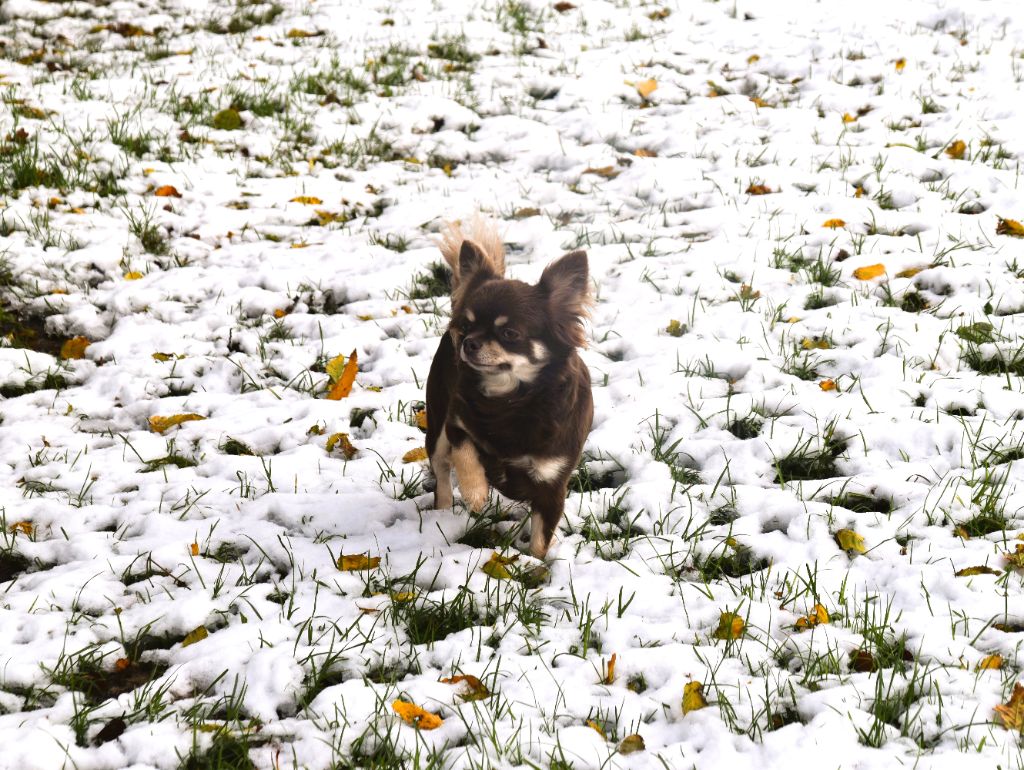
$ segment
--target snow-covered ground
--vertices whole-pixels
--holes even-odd
[[[1009,701],[1024,663],[1024,429],[1024,201],[1019,170],[1024,150],[1024,17],[1016,0],[550,2],[116,0],[112,2],[0,2],[0,235],[0,394],[0,595],[0,765],[4,768],[574,768],[1020,768],[1024,693]],[[480,210],[500,220],[513,277],[534,281],[547,261],[574,247],[587,248],[597,300],[584,357],[593,372],[596,416],[583,467],[546,567],[527,556],[522,507],[495,499],[484,517],[430,509],[418,411],[449,301],[431,274],[440,222]],[[351,396],[325,399],[353,349],[360,365]],[[393,702],[408,702],[442,719],[405,723]]]

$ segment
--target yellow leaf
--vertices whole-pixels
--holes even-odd
[[[327,439],[326,446],[326,450],[329,454],[337,445],[340,445],[342,452],[347,460],[351,460],[356,455],[358,450],[351,442],[347,433],[334,433]]]
[[[752,96],[748,98],[752,102],[759,108],[770,108],[774,106],[762,98],[758,96]]]
[[[606,672],[602,683],[609,685],[613,683],[615,678],[615,670],[617,658],[617,653],[613,653],[607,664]]]
[[[295,28],[288,30],[286,37],[294,39],[299,38],[305,38],[317,36],[318,34]]]
[[[193,413],[186,413],[168,416],[151,416],[149,419],[149,425],[151,430],[161,434],[170,428],[186,422],[207,419],[204,416]]]
[[[618,176],[620,172],[613,166],[609,165],[604,167],[589,167],[584,170],[583,174],[593,174],[608,179],[613,179]]]
[[[657,89],[658,85],[657,81],[653,78],[638,82],[635,87],[641,98],[646,99]]]
[[[851,123],[856,121],[858,117],[848,114],[850,113],[844,113],[841,120],[845,123]]]
[[[185,636],[182,642],[182,646],[186,647],[206,639],[209,635],[209,633],[205,626],[199,626]]]
[[[640,148],[634,151],[634,155],[638,157],[642,157],[647,158],[657,157],[657,153],[651,150]]]
[[[362,571],[377,568],[381,562],[381,557],[371,557],[367,554],[356,554],[352,555],[343,555],[338,558],[337,563],[339,570],[344,571]]]
[[[618,746],[618,750],[620,754],[626,755],[646,750],[645,740],[638,734],[631,734],[623,739]]]
[[[976,670],[997,670],[1003,668],[1004,660],[1002,656],[998,654],[993,654],[985,657],[977,665]]]
[[[750,195],[764,195],[771,194],[775,191],[763,184],[759,184],[751,183],[748,187],[745,192]]]
[[[391,594],[392,600],[397,603],[402,603],[406,602],[411,601],[415,598],[415,593],[411,592],[395,592]]]
[[[1011,219],[1005,219],[999,216],[996,229],[996,233],[1002,235],[1007,235],[1017,237],[1024,237],[1024,226],[1019,221]]]
[[[143,273],[136,271],[128,271],[123,276],[124,279],[129,281],[138,280],[144,277]]]
[[[860,280],[871,280],[884,274],[886,269],[883,263],[872,264],[874,265],[863,266],[858,268],[853,271],[853,277]]]
[[[841,228],[845,226],[845,221],[839,218],[833,218],[825,221],[822,226],[826,228],[836,229]]]
[[[912,268],[908,268],[901,271],[896,274],[896,278],[909,278],[913,277],[927,267],[914,267]]]
[[[1024,543],[1017,543],[1015,551],[1016,552],[1004,554],[1004,558],[1012,568],[1019,569],[1024,569]]]
[[[289,200],[292,202],[309,205],[318,205],[322,204],[322,200],[316,197],[312,196],[298,196]]]
[[[796,628],[802,630],[814,627],[821,624],[826,624],[830,622],[830,617],[825,607],[819,603],[814,606],[812,613],[805,617],[799,618],[796,623]]]
[[[981,565],[964,568],[955,572],[955,576],[962,577],[982,575],[1001,575],[1002,572],[987,566]]]
[[[599,725],[596,721],[592,720],[587,720],[586,725],[598,733],[602,738],[607,739],[606,733],[605,732],[601,725]]]
[[[171,197],[180,198],[182,197],[179,191],[172,185],[165,185],[158,187],[154,192],[155,197]]]
[[[357,351],[353,350],[348,359],[341,373],[328,393],[326,397],[329,400],[339,400],[345,398],[351,393],[352,387],[358,371]]]
[[[864,189],[861,185],[856,185],[854,189],[854,198],[862,198],[865,193]]]
[[[1013,692],[1009,701],[1005,704],[1001,704],[995,707],[994,710],[1001,720],[1004,727],[1018,731],[1024,729],[1024,687],[1019,682],[1014,685]]]
[[[681,322],[676,319],[671,319],[665,330],[670,336],[679,337],[684,334],[685,330]]]
[[[844,528],[835,533],[835,539],[838,545],[845,551],[852,551],[861,554],[866,553],[865,543],[864,538],[853,530]]]
[[[414,415],[414,419],[417,426],[418,427],[423,430],[426,430],[428,425],[427,420],[427,413],[425,409],[422,409],[417,411]]]
[[[824,338],[803,338],[801,341],[801,347],[806,350],[817,349],[821,349],[826,350],[832,348],[828,340]]]
[[[190,546],[190,552],[193,557],[199,556],[200,552],[200,548],[198,542],[194,542]]]
[[[14,534],[21,533],[31,537],[33,536],[35,531],[33,523],[29,521],[19,521],[9,525],[9,531]]]
[[[760,60],[760,56],[757,54],[751,54],[747,59],[747,65],[751,65],[755,63]]]
[[[705,708],[708,704],[703,693],[703,684],[699,682],[694,681],[688,683],[684,686],[682,702],[682,712],[685,715],[693,711]]]
[[[449,678],[441,678],[440,683],[456,685],[457,684],[464,684],[460,696],[464,702],[468,702],[485,699],[491,695],[490,691],[476,676],[470,675],[459,675]]]
[[[715,639],[730,640],[739,638],[744,634],[745,622],[742,617],[730,611],[721,613],[718,625],[713,635]]]
[[[421,447],[417,447],[417,448],[410,450],[403,455],[402,460],[405,463],[417,462],[426,460],[428,456],[425,448]]]
[[[393,710],[408,724],[413,726],[418,729],[429,730],[436,729],[442,725],[443,721],[438,715],[428,712],[412,703],[400,700],[395,700],[392,704]]]
[[[273,311],[273,315],[275,319],[280,319],[284,317],[288,314],[287,310],[279,308]]]
[[[826,379],[819,382],[819,388],[823,391],[827,391],[825,392],[836,390],[837,386],[834,380],[830,379]]]
[[[60,351],[60,358],[65,359],[83,359],[86,348],[90,345],[90,341],[84,336],[77,336],[67,340],[62,345]]]
[[[902,73],[906,65],[906,59],[900,56],[895,62],[895,69],[897,73]]]
[[[966,149],[966,143],[958,139],[951,143],[946,147],[945,152],[951,159],[963,159]]]
[[[506,557],[502,556],[496,552],[492,552],[491,558],[480,568],[484,573],[495,579],[510,579],[512,576],[511,572],[507,569],[507,565],[514,563],[520,556],[517,554],[511,557]]]
[[[175,359],[179,360],[184,358],[184,355],[164,352],[155,352],[151,354],[152,359],[162,362],[166,362]]]

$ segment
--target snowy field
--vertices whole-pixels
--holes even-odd
[[[1024,669],[1024,209],[1024,13],[1016,0],[752,1],[319,0],[6,0],[0,3],[0,395],[0,767],[15,769],[637,768],[1020,768]],[[481,210],[501,223],[512,276],[533,282],[548,261],[578,246],[588,250],[596,302],[584,357],[594,377],[595,424],[547,565],[529,557],[523,507],[494,497],[483,515],[430,510],[421,413],[425,378],[450,306],[434,240],[442,222]],[[358,369],[349,395],[343,367],[355,350]]]

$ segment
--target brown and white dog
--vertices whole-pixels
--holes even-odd
[[[494,229],[477,221],[468,238],[457,224],[448,227],[439,248],[452,270],[452,311],[450,324],[433,359],[426,387],[427,432],[426,447],[436,480],[435,509],[453,506],[451,471],[453,466],[464,502],[475,513],[485,506],[491,485],[509,498],[531,503],[531,554],[543,560],[563,512],[569,479],[576,468],[593,419],[590,373],[575,350],[585,344],[583,324],[590,300],[587,256],[584,251],[571,251],[547,266],[536,286],[504,278],[504,248]]]

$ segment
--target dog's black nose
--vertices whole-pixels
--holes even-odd
[[[473,337],[466,337],[463,343],[463,348],[467,354],[475,354],[481,349],[482,345],[481,341],[477,338]]]

